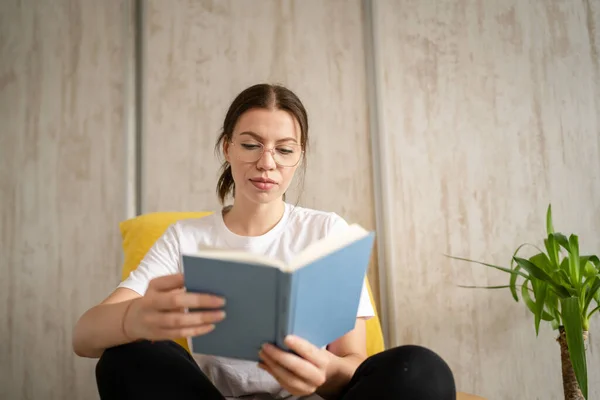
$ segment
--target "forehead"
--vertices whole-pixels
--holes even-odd
[[[296,141],[300,142],[301,131],[298,123],[293,114],[283,110],[259,109],[251,109],[241,115],[236,124],[233,133],[234,137],[239,135],[244,132],[251,132],[258,136],[265,141],[276,141],[289,138],[295,139]]]

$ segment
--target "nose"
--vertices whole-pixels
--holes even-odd
[[[257,163],[257,168],[263,170],[272,170],[276,168],[276,163],[274,159],[273,153],[274,149],[265,149],[263,153],[259,159]]]

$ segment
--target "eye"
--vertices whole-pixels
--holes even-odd
[[[256,143],[249,143],[245,142],[247,143],[241,143],[241,147],[247,150],[256,150],[261,148],[261,145]]]
[[[286,155],[293,154],[295,153],[296,149],[295,147],[288,146],[284,146],[282,147],[278,147],[277,150],[280,154]]]

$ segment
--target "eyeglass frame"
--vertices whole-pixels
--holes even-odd
[[[302,159],[305,152],[301,144],[295,143],[295,145],[300,147],[301,151],[300,150],[300,155],[297,162],[295,164],[291,165],[283,165],[277,162],[275,158],[275,156],[273,152],[276,148],[276,147],[271,148],[267,148],[263,143],[257,142],[256,144],[261,146],[262,147],[262,151],[260,155],[255,162],[258,162],[264,155],[265,151],[268,151],[273,159],[273,160],[279,167],[286,168],[291,168],[295,167],[299,164]],[[234,140],[229,140],[229,143],[233,146],[237,145],[235,141],[234,143]]]

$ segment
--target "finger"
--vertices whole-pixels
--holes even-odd
[[[305,395],[313,393],[316,391],[317,385],[307,382],[300,377],[296,375],[291,371],[279,364],[263,351],[261,351],[260,356],[264,363],[265,367],[260,367],[266,370],[287,390],[291,393],[296,395],[301,394]]]
[[[172,289],[174,290],[169,291],[169,293],[186,293],[186,290],[183,286],[182,288]],[[187,311],[185,307],[183,307],[179,308],[170,310],[168,311],[176,312],[174,311],[183,313]]]
[[[161,328],[170,329],[193,327],[196,327],[201,325],[212,324],[222,321],[225,317],[225,311],[209,311],[207,312],[192,312],[188,313],[176,312],[166,312],[156,313],[156,325]]]
[[[319,368],[324,368],[327,364],[328,361],[325,354],[319,348],[315,346],[311,343],[297,336],[290,335],[285,338],[284,343],[299,356],[315,365]]]
[[[260,354],[299,377],[301,379],[314,385],[319,386],[323,384],[323,375],[317,366],[310,362],[294,354],[281,350],[270,344],[266,344],[263,348]]]
[[[215,329],[215,324],[209,324],[193,327],[184,328],[176,329],[163,329],[159,330],[158,336],[162,338],[175,339],[184,338],[202,335],[209,333]]]
[[[183,288],[184,284],[184,276],[180,273],[176,273],[178,274],[173,274],[159,277],[152,279],[149,284],[148,289],[152,289],[158,291],[169,291],[174,289]]]
[[[187,309],[184,307],[180,307],[182,308],[178,308],[169,310],[168,311],[174,312],[178,312],[183,313],[187,312]],[[168,292],[171,293],[186,293],[186,289],[184,288],[177,288],[179,289],[174,289]]]
[[[217,308],[222,307],[225,303],[224,299],[210,294],[189,293],[180,291],[172,291],[174,292],[158,293],[153,296],[153,307],[157,310],[167,311],[172,310],[176,310],[186,308]]]

